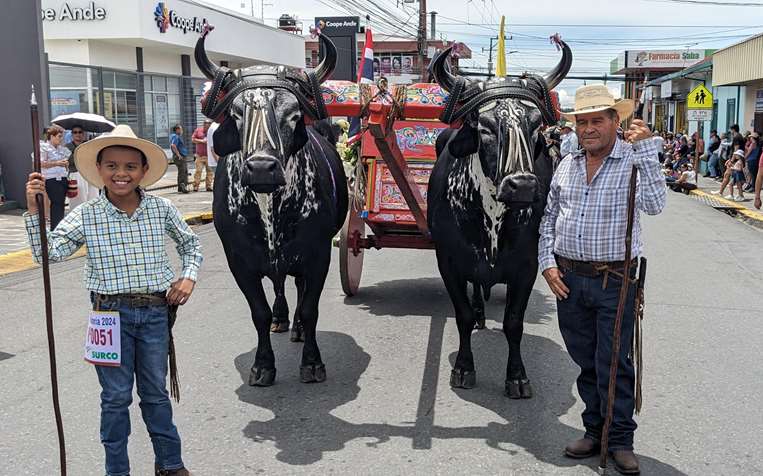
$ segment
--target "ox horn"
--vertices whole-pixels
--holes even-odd
[[[566,76],[570,70],[573,58],[571,50],[567,44],[557,37],[554,40],[556,44],[562,48],[562,58],[555,68],[544,77],[545,81],[549,90],[554,89]]]
[[[322,34],[319,34],[319,38],[324,51],[324,58],[315,70],[314,72],[318,83],[322,83],[328,79],[334,71],[337,61],[337,51],[335,45],[329,38]]]
[[[449,69],[446,64],[453,47],[451,46],[438,54],[434,59],[430,65],[432,76],[433,74],[435,80],[440,86],[443,89],[448,93],[452,90],[456,83],[456,77],[450,73]]]
[[[215,79],[220,67],[218,66],[208,58],[205,48],[205,37],[215,28],[209,24],[205,24],[205,28],[197,42],[195,48],[194,55],[197,65],[202,72],[208,79],[213,80]]]

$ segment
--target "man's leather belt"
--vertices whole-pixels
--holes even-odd
[[[136,308],[139,307],[146,307],[158,305],[167,305],[166,292],[155,292],[157,293],[133,294],[119,294],[109,295],[93,293],[93,301],[97,304],[113,304]]]
[[[569,259],[560,255],[556,255],[556,260],[559,267],[585,277],[598,277],[607,272],[622,272],[624,267],[624,261],[595,262],[593,261],[578,261]],[[631,266],[634,267],[637,265],[637,257],[631,261]]]

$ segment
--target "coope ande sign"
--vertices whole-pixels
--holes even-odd
[[[166,33],[170,26],[182,30],[184,34],[190,31],[192,32],[201,33],[206,22],[206,18],[190,17],[184,17],[180,15],[174,10],[170,10],[167,6],[165,2],[159,2],[155,8],[154,15],[157,26],[161,33]]]

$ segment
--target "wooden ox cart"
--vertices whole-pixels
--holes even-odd
[[[348,296],[354,295],[358,290],[362,272],[364,250],[376,248],[434,249],[427,223],[426,210],[426,196],[429,177],[436,159],[435,143],[438,135],[449,126],[438,121],[448,94],[436,84],[428,83],[394,86],[387,91],[376,86],[370,87],[343,81],[330,81],[324,84],[324,98],[330,116],[364,116],[365,132],[362,136],[357,167],[362,167],[366,180],[362,187],[363,197],[353,197],[348,215],[338,241],[340,256],[340,274],[343,291]],[[366,235],[366,225],[372,233]]]

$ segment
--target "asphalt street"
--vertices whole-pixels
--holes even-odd
[[[298,370],[301,345],[289,342],[287,333],[273,336],[278,372],[276,386],[253,388],[245,383],[257,343],[248,308],[229,273],[218,238],[210,224],[198,228],[204,247],[205,260],[196,292],[181,312],[175,330],[182,398],[175,411],[187,466],[199,475],[287,474],[437,474],[596,475],[597,458],[578,461],[561,456],[565,443],[581,435],[580,404],[574,385],[577,370],[566,353],[555,319],[555,302],[542,279],[536,282],[525,321],[524,360],[536,394],[532,400],[509,400],[502,395],[508,344],[500,330],[505,288],[495,289],[488,305],[488,329],[473,334],[478,386],[471,390],[452,390],[447,383],[457,347],[457,335],[453,311],[436,268],[434,252],[407,250],[367,251],[361,293],[350,300],[341,295],[336,254],[321,302],[318,339],[329,377],[323,384],[300,384]],[[759,351],[763,346],[763,307],[759,277],[763,266],[763,233],[684,195],[670,193],[667,210],[659,217],[644,217],[649,273],[646,292],[644,405],[635,439],[644,475],[760,475],[759,462],[763,424]],[[0,475],[56,475],[58,455],[50,393],[40,270],[0,277]],[[94,370],[81,357],[89,301],[81,283],[82,258],[52,267],[59,378],[69,461],[69,475],[102,475],[102,450],[98,437],[99,389]],[[132,408],[131,460],[134,475],[152,475],[153,456],[136,401]],[[293,304],[296,295],[290,283],[288,299]]]

